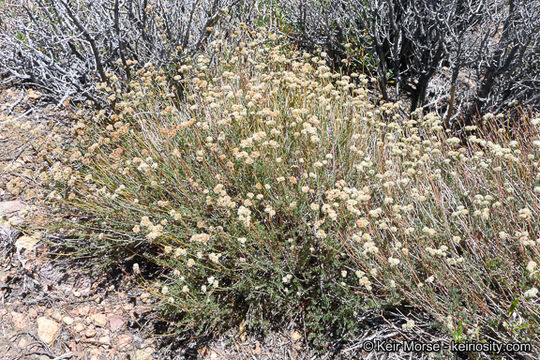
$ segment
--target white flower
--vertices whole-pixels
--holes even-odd
[[[529,273],[533,273],[536,268],[537,264],[535,263],[537,262],[531,261],[530,260],[526,267]]]
[[[461,141],[460,139],[456,137],[454,137],[447,139],[446,142],[447,143],[450,145],[455,145],[460,143]]]
[[[190,241],[195,242],[200,242],[205,243],[210,239],[210,235],[209,235],[205,233],[200,233],[202,234],[195,234],[191,236]]]
[[[410,330],[415,327],[415,322],[412,320],[408,320],[407,323],[402,325],[402,329],[406,330]]]
[[[244,206],[240,206],[238,210],[238,212],[239,220],[243,222],[246,227],[247,227],[250,225],[251,215],[251,211],[247,208]]]
[[[532,298],[537,297],[538,293],[538,289],[535,287],[532,288],[528,290],[524,293],[525,298]]]
[[[532,212],[531,210],[527,208],[522,208],[524,209],[519,210],[519,218],[526,220],[530,219],[532,214]]]
[[[215,263],[219,263],[219,259],[221,256],[221,254],[211,253],[208,256],[208,257],[211,261]]]

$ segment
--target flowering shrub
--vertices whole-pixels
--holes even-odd
[[[119,261],[133,250],[162,266],[165,276],[149,285],[169,313],[175,313],[182,325],[206,332],[246,320],[250,325],[265,329],[273,319],[294,320],[314,336],[323,333],[351,337],[357,327],[354,319],[367,307],[406,303],[420,308],[452,334],[463,327],[463,337],[533,340],[538,323],[538,248],[540,244],[538,216],[540,192],[538,118],[513,137],[501,129],[484,138],[482,127],[468,127],[468,145],[446,134],[435,115],[402,114],[399,104],[372,102],[366,86],[372,80],[357,74],[347,76],[329,71],[323,55],[315,56],[289,49],[276,35],[239,29],[230,40],[220,39],[210,44],[220,56],[213,59],[200,56],[181,68],[178,78],[186,85],[186,99],[177,99],[163,75],[150,65],[138,71],[127,91],[113,86],[104,89],[117,99],[116,114],[108,118],[102,111],[87,123],[76,126],[77,144],[69,150],[70,167],[57,163],[51,171],[52,198],[62,198],[66,206],[81,213],[85,220],[64,223],[75,235],[87,239],[87,250]],[[414,322],[408,322],[403,329],[414,329]]]

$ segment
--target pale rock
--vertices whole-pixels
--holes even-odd
[[[84,330],[85,326],[81,323],[79,323],[74,327],[74,331],[77,333],[81,333]]]
[[[12,227],[9,223],[5,221],[0,218],[0,242],[6,241],[10,244],[20,233],[20,231]]]
[[[37,320],[38,331],[37,329],[38,336],[45,344],[51,345],[54,341],[60,329],[60,325],[53,320],[45,317],[39,317]]]
[[[84,334],[85,336],[85,337],[89,338],[93,338],[96,334],[96,330],[94,328],[90,328],[86,330]]]
[[[19,201],[4,201],[0,203],[0,241],[11,241],[15,239],[21,232],[13,227],[19,225],[25,222],[22,217],[17,214],[21,211],[27,207],[21,202]]]
[[[302,335],[298,332],[296,330],[292,330],[294,331],[291,331],[291,339],[296,342],[297,341],[299,341],[302,337]]]
[[[74,319],[73,318],[68,316],[64,316],[62,319],[63,322],[67,325],[72,325],[74,323]]]
[[[36,318],[38,315],[38,313],[36,309],[32,308],[28,311],[28,316],[32,319]]]
[[[33,249],[40,240],[42,236],[42,234],[40,233],[36,233],[31,236],[24,235],[18,238],[15,243],[16,248],[20,250],[24,249],[29,251]]]
[[[153,355],[154,351],[152,348],[147,348],[143,349],[135,350],[132,357],[133,360],[149,360],[153,359]]]
[[[85,305],[78,308],[78,314],[81,316],[85,316],[89,313],[90,309],[89,305]]]
[[[51,313],[51,317],[55,320],[59,322],[61,322],[63,319],[63,317],[61,313],[57,311],[55,311]]]
[[[8,217],[22,210],[26,207],[22,202],[16,200],[14,201],[6,201],[0,202],[0,217]]]
[[[105,327],[107,324],[107,320],[108,322],[106,315],[101,313],[91,314],[91,318],[94,324],[99,327]]]
[[[108,317],[109,322],[109,326],[111,331],[114,332],[122,328],[122,325],[123,327],[125,321],[123,317],[118,315],[112,314]]]
[[[26,348],[29,343],[26,337],[22,337],[19,341],[17,345],[18,348],[21,349],[26,349]]]
[[[130,335],[124,334],[118,337],[117,343],[117,347],[120,349],[122,349],[128,346],[132,342],[132,338]]]
[[[27,327],[27,322],[26,317],[24,314],[13,311],[11,313],[11,318],[14,325],[17,329],[21,330]]]
[[[108,336],[103,336],[98,339],[98,343],[102,345],[106,345],[109,346],[111,342],[110,337]]]

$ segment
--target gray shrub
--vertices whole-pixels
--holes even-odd
[[[332,1],[287,0],[276,2],[286,22],[292,26],[292,35],[300,44],[309,48],[322,48],[326,50],[330,61],[339,66],[347,57],[355,65],[377,77],[380,91],[385,100],[407,99],[411,111],[420,108],[438,111],[448,124],[468,124],[479,114],[504,111],[509,105],[517,104],[538,110],[540,103],[540,0],[338,0]],[[343,46],[348,42],[353,43],[352,53]]]
[[[74,100],[90,100],[98,107],[107,106],[106,102],[95,89],[96,82],[106,81],[108,71],[126,78],[130,77],[128,62],[135,60],[141,65],[151,63],[160,68],[172,70],[182,64],[183,60],[205,45],[214,32],[213,28],[225,14],[225,10],[241,2],[237,0],[189,0],[185,1],[169,0],[31,0],[20,3],[7,29],[0,34],[0,71],[4,82],[23,81],[40,89],[55,101],[60,102],[70,98]]]

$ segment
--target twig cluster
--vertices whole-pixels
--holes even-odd
[[[293,33],[301,44],[308,47],[321,47],[327,50],[329,59],[339,66],[351,64],[370,72],[377,77],[383,98],[392,101],[407,98],[411,112],[418,108],[436,110],[447,123],[458,122],[469,123],[478,113],[499,112],[518,104],[538,109],[540,102],[540,68],[538,60],[540,53],[540,0],[456,0],[446,1],[424,0],[342,0],[327,2],[303,0],[280,1],[284,17],[296,29]]]
[[[33,0],[20,4],[18,15],[13,15],[10,28],[0,33],[0,78],[3,82],[24,81],[48,94],[52,100],[59,103],[68,100],[89,100],[98,107],[105,107],[107,102],[95,88],[96,82],[106,82],[109,71],[127,79],[131,78],[130,65],[150,63],[161,68],[173,71],[196,49],[201,49],[214,32],[214,27],[227,12],[229,7],[234,6],[239,0],[193,0],[187,1],[157,0]]]

